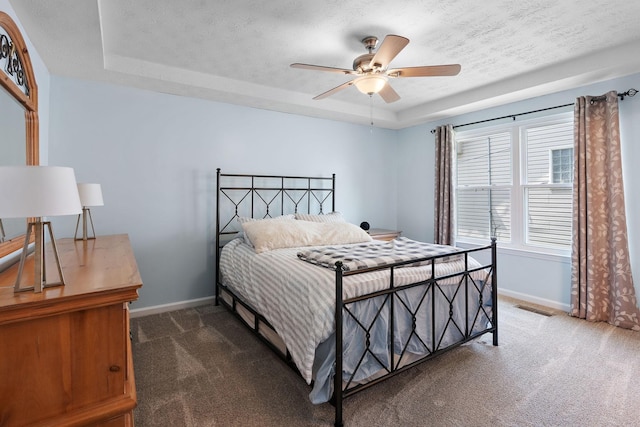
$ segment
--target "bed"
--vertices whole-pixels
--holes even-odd
[[[323,177],[224,174],[218,168],[216,204],[216,302],[226,306],[311,385],[310,400],[315,403],[330,402],[335,406],[335,426],[342,426],[343,399],[486,333],[493,334],[493,345],[498,345],[496,243],[468,250],[414,241],[403,237],[387,242],[372,240],[364,230],[345,221],[335,208],[335,175]]]

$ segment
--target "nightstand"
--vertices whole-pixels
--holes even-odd
[[[373,228],[369,230],[368,229],[368,233],[373,239],[378,240],[390,241],[400,236],[401,235],[401,231],[385,229]]]

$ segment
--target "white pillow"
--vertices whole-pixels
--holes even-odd
[[[288,214],[286,215],[278,216],[270,218],[266,218],[260,219],[261,218],[241,217],[239,216],[237,219],[238,223],[242,226],[242,224],[249,222],[262,221],[287,220],[291,220],[295,219],[295,214]],[[252,243],[245,233],[241,232],[238,236],[244,239],[245,243],[253,247]]]
[[[323,223],[298,220],[281,220],[277,221],[261,221],[247,222],[242,225],[245,234],[253,244],[256,254],[275,249],[296,247],[332,245],[358,243],[372,241],[370,235],[356,225],[345,222]]]
[[[329,223],[342,222],[346,222],[346,221],[340,212],[333,212],[326,214],[308,214],[296,213],[294,217],[298,220],[302,220],[307,221]]]

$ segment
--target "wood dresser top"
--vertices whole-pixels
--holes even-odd
[[[138,290],[142,285],[136,261],[127,234],[99,236],[95,239],[85,241],[69,238],[56,240],[66,285],[46,288],[40,294],[29,291],[14,293],[14,287],[19,262],[0,274],[0,324],[30,318],[42,317],[66,311],[78,310],[92,306],[134,301],[138,296]],[[58,274],[50,243],[46,249],[46,263],[47,273],[57,281]],[[22,278],[23,286],[27,286],[32,282],[34,274],[33,259],[32,254],[26,261]]]

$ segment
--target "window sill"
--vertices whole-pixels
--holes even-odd
[[[510,247],[506,247],[498,243],[498,252],[502,254],[543,260],[570,264],[571,260],[571,253],[567,251],[563,253],[559,251],[556,253],[545,252],[528,249]],[[456,241],[456,246],[465,249],[467,249],[486,244],[485,242]]]

